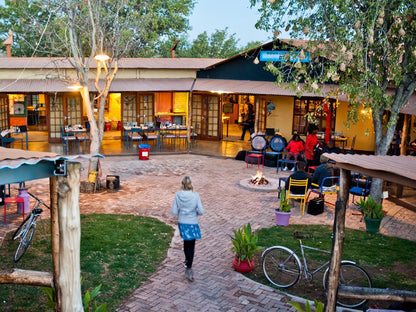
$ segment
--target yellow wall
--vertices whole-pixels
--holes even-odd
[[[292,135],[293,113],[294,99],[295,98],[286,96],[271,96],[266,99],[272,101],[275,106],[275,110],[272,110],[270,115],[267,117],[266,124],[266,128],[274,128],[275,130],[279,129],[280,133],[288,140],[291,139]]]
[[[367,151],[374,151],[375,147],[373,126],[371,120],[368,115],[364,120],[359,121],[355,124],[351,124],[348,130],[343,121],[347,120],[348,102],[340,102],[337,110],[335,131],[342,131],[343,135],[348,138],[346,145],[350,145],[353,137],[356,135],[356,141],[353,149]],[[267,117],[266,128],[272,128],[279,129],[280,133],[288,140],[292,137],[293,111],[294,101],[294,97],[278,96],[271,96],[266,98],[271,100],[275,105],[276,109],[271,111],[271,115]],[[368,128],[368,135],[366,135],[366,131]],[[361,116],[366,117],[362,113]],[[300,136],[304,139],[306,137]],[[416,131],[414,135],[416,136]]]
[[[356,139],[354,148],[355,150],[370,151],[375,151],[375,141],[374,130],[371,118],[371,115],[360,112],[360,117],[364,117],[364,121],[360,119],[356,124],[350,123],[350,129],[347,128],[344,123],[348,118],[347,114],[348,110],[348,102],[340,102],[337,109],[336,118],[336,124],[335,131],[342,131],[344,136],[348,138],[347,145],[351,145],[352,140],[355,135]],[[368,132],[368,135],[365,133]]]

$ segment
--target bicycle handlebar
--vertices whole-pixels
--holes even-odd
[[[313,236],[313,234],[308,232],[306,232],[294,231],[293,236],[294,239],[303,239],[312,238]]]
[[[28,192],[29,195],[41,204],[45,206],[46,208],[50,209],[50,207],[45,203],[34,195],[32,193]]]

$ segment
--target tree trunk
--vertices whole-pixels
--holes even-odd
[[[375,134],[375,155],[386,156],[393,138],[396,125],[397,121],[397,116],[390,116],[390,119],[394,118],[395,119],[390,126],[390,127],[385,130],[385,134],[383,136],[383,124],[382,120],[384,112],[384,110],[380,111],[380,109],[374,108],[372,112],[372,116]],[[373,178],[372,180],[370,193],[376,202],[381,202],[381,196],[382,192],[383,180],[377,178]]]
[[[328,280],[325,281],[327,292],[327,301],[325,307],[325,312],[331,312],[336,310],[337,295],[339,280],[340,266],[342,258],[343,248],[345,233],[345,217],[348,194],[350,186],[350,176],[351,172],[349,170],[341,169],[340,176],[341,180],[340,185],[340,196],[336,202],[335,213],[335,217],[333,229],[333,233],[334,237],[333,240],[331,258],[329,268]]]
[[[60,245],[59,256],[60,270],[57,282],[59,286],[61,301],[60,311],[65,312],[82,312],[83,310],[81,291],[80,258],[80,236],[81,238],[79,203],[80,177],[81,167],[80,163],[67,162],[67,177],[61,176],[57,178],[58,204],[58,208],[60,231]]]

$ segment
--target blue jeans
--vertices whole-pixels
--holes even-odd
[[[244,125],[242,131],[241,141],[242,140],[244,140],[245,134],[247,130],[249,130],[250,136],[251,139],[251,135],[253,132],[253,128],[249,125]]]

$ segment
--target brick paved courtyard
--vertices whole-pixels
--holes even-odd
[[[254,192],[239,186],[239,181],[256,173],[257,166],[246,168],[245,162],[223,158],[183,154],[179,155],[152,155],[148,161],[140,161],[134,156],[113,156],[104,158],[101,162],[104,180],[106,175],[119,175],[121,188],[115,193],[101,192],[93,194],[80,194],[80,210],[82,214],[93,213],[113,213],[143,215],[157,218],[175,227],[176,221],[170,212],[174,194],[179,190],[181,178],[185,175],[192,175],[195,189],[200,195],[206,212],[200,219],[202,238],[196,245],[196,252],[194,264],[195,282],[190,284],[184,277],[182,242],[177,229],[167,256],[157,271],[144,285],[135,291],[127,298],[118,311],[295,311],[292,307],[284,302],[287,295],[268,287],[256,283],[234,271],[231,264],[233,257],[229,234],[249,221],[255,229],[274,226],[275,222],[274,209],[278,207],[277,193]],[[416,240],[416,214],[393,204],[385,200],[384,208],[389,214],[383,219],[381,233]],[[304,224],[333,224],[333,208],[326,207],[326,212],[318,216],[301,215],[297,204],[292,211],[291,223]],[[27,182],[28,190],[43,199],[48,200],[49,194],[48,179]],[[365,226],[355,209],[347,209],[346,227],[364,230]],[[286,172],[277,173],[275,168],[264,167],[263,172],[266,177],[275,178],[290,175]],[[17,224],[21,221],[21,216],[11,214],[10,218]],[[12,223],[2,227],[2,238],[6,230],[12,228]],[[81,172],[85,180],[87,175],[87,169]],[[82,159],[81,163],[87,168],[87,162]]]

